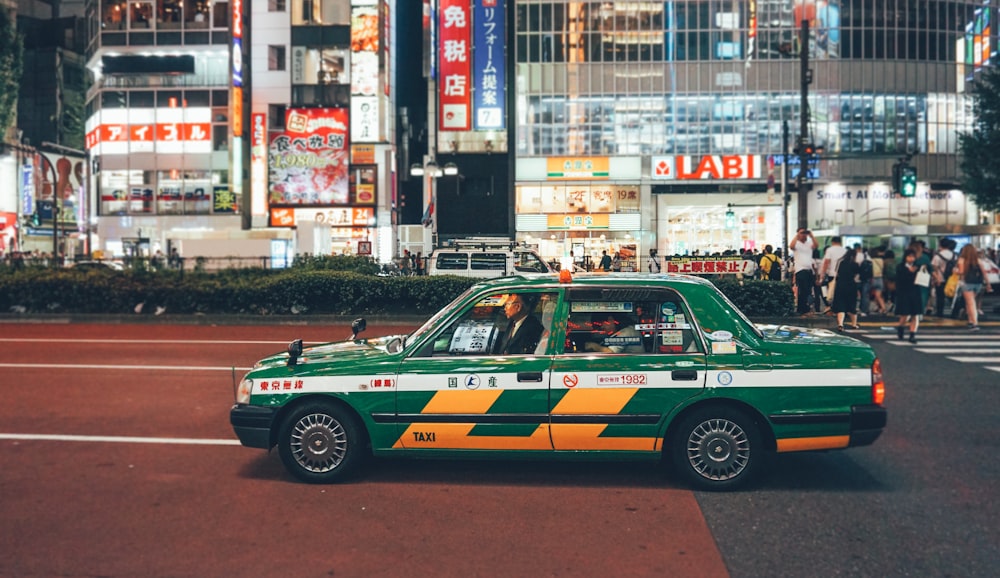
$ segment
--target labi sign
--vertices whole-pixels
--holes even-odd
[[[960,190],[931,190],[927,183],[918,183],[917,194],[909,199],[892,193],[887,184],[863,186],[821,185],[814,190],[809,200],[808,211],[815,228],[828,228],[838,226],[887,226],[910,225],[965,225],[969,202]]]

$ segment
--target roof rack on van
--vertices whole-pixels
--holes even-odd
[[[466,237],[468,238],[452,239],[448,242],[450,246],[456,248],[468,248],[495,249],[499,248],[508,249],[513,249],[520,245],[515,241],[505,237]]]

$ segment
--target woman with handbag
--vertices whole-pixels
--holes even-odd
[[[975,299],[985,285],[986,292],[992,292],[992,287],[987,278],[987,274],[979,257],[978,251],[971,243],[964,245],[954,269],[959,275],[961,280],[959,290],[964,301],[968,323],[969,330],[974,331],[979,330],[978,321],[978,307]]]
[[[915,282],[916,276],[919,269],[915,264],[916,258],[916,252],[912,249],[906,249],[903,260],[896,269],[896,294],[895,311],[899,318],[896,328],[898,338],[903,339],[907,323],[908,321],[910,330],[909,343],[917,343],[916,336],[923,308],[919,287]]]
[[[930,313],[927,309],[930,293],[930,288],[932,279],[931,272],[931,259],[923,242],[915,239],[908,247],[915,252],[916,258],[914,262],[917,269],[917,273],[914,281],[918,287],[921,300],[921,305],[920,314]]]

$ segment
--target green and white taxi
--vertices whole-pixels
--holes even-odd
[[[562,277],[553,274],[506,277],[476,284],[411,334],[362,339],[364,320],[355,321],[355,334],[350,340],[304,347],[298,339],[285,352],[259,361],[237,385],[230,421],[243,446],[266,449],[277,447],[283,463],[294,476],[306,482],[335,482],[358,471],[367,456],[488,457],[500,452],[519,458],[667,459],[697,489],[733,489],[756,475],[768,453],[835,449],[872,444],[885,426],[884,385],[878,358],[866,343],[825,330],[755,325],[708,281],[683,275],[583,274],[571,278],[565,271]]]

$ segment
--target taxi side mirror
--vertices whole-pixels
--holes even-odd
[[[352,334],[351,339],[353,340],[357,338],[357,335],[364,331],[366,328],[366,320],[363,318],[358,318],[352,322]]]
[[[290,367],[296,365],[298,358],[302,355],[303,349],[303,344],[302,339],[296,339],[289,344],[288,349],[289,358],[287,364]]]

